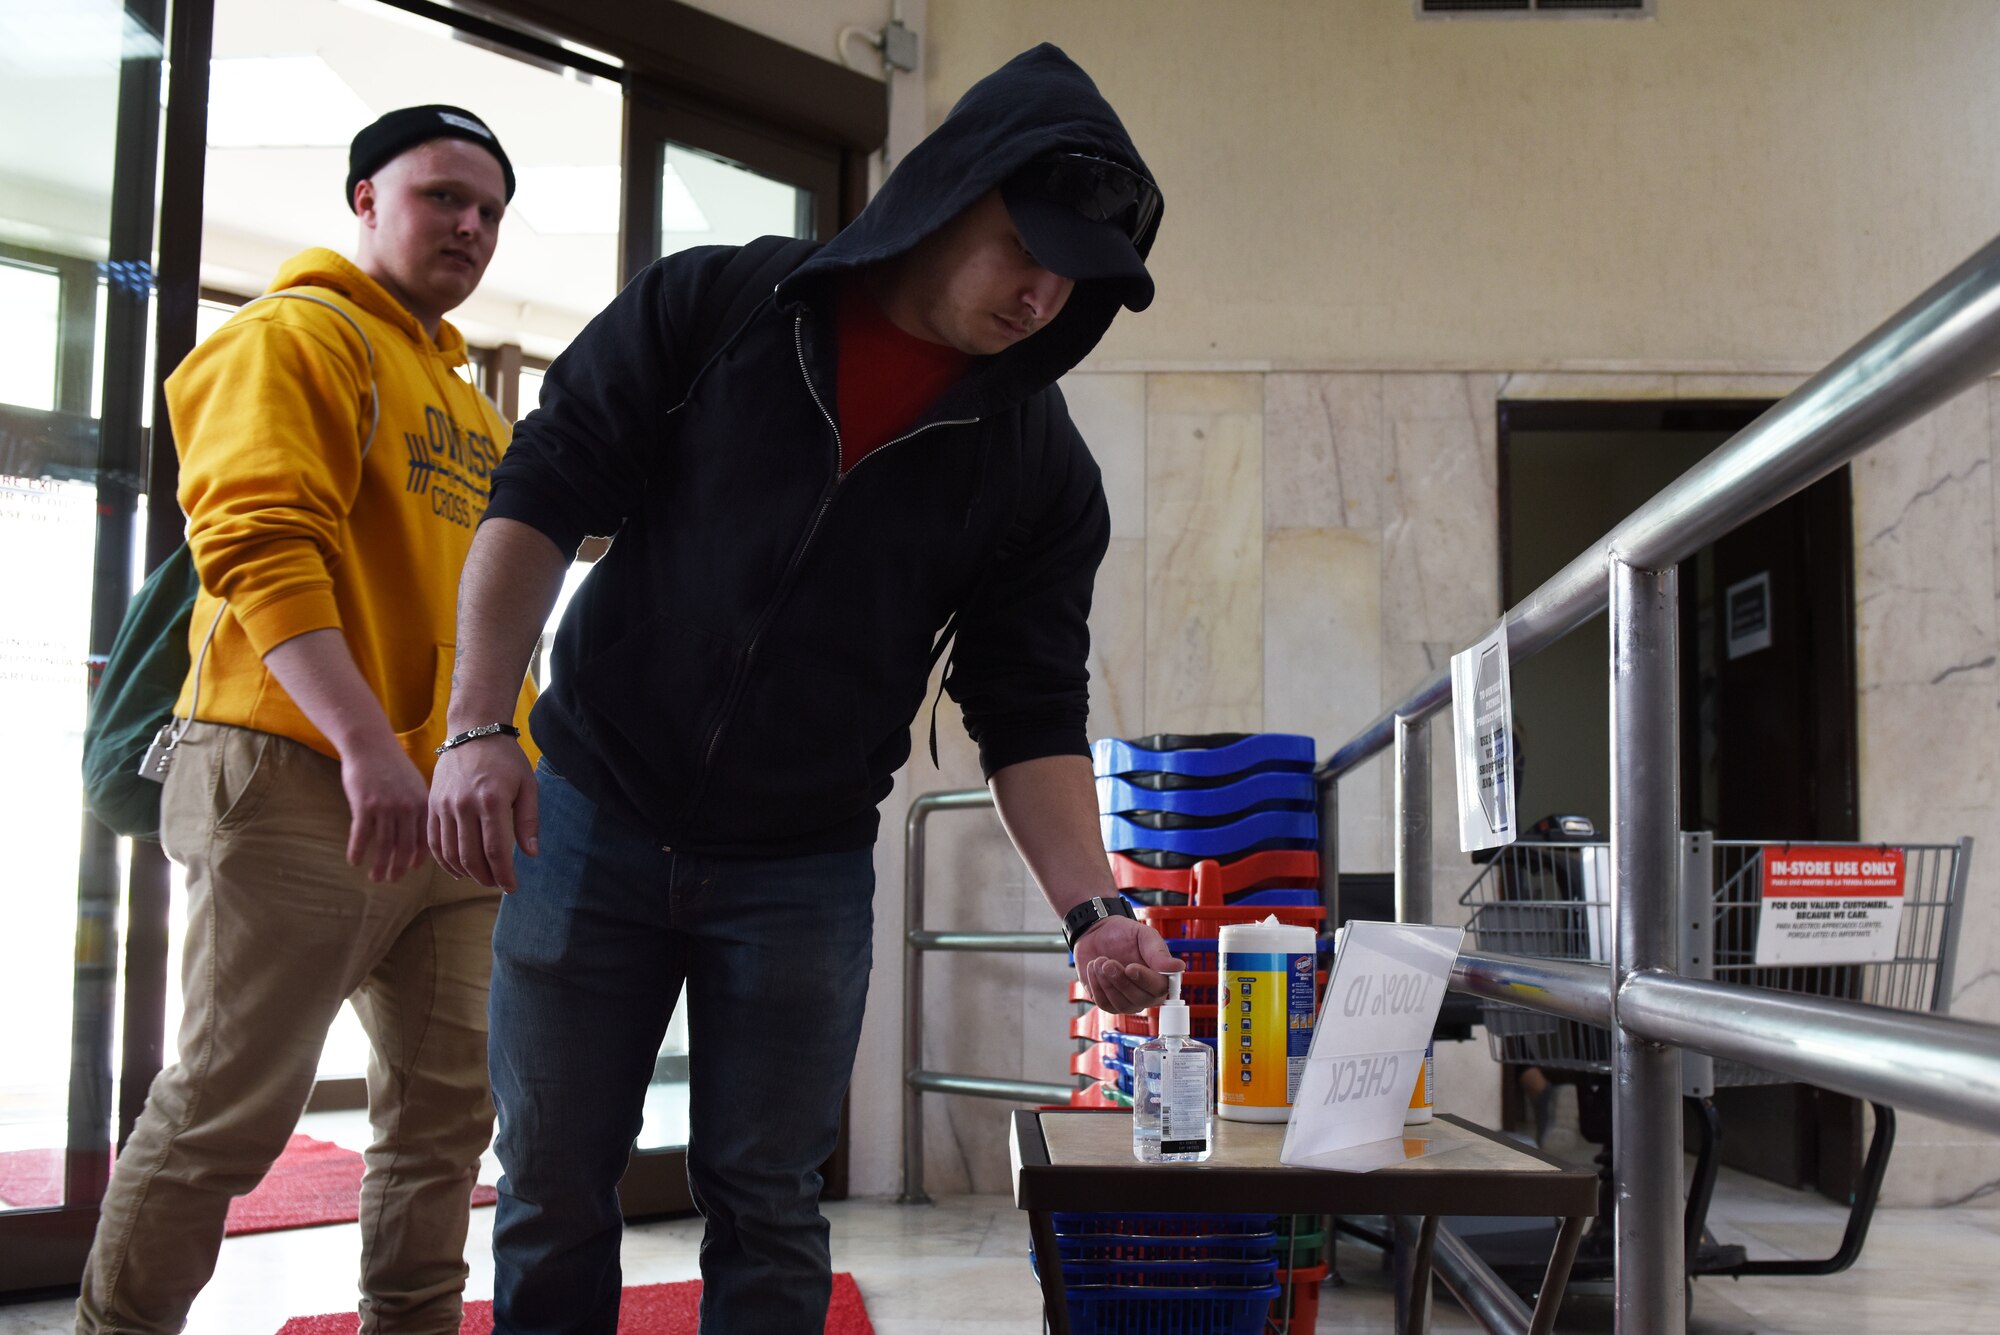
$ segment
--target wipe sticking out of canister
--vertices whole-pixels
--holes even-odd
[[[1317,939],[1312,927],[1281,925],[1274,916],[1259,923],[1223,925],[1218,944],[1217,1115],[1228,1120],[1264,1122],[1287,1121],[1313,1036]]]

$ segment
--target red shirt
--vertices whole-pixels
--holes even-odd
[[[909,335],[893,324],[857,279],[842,285],[837,321],[837,408],[843,475],[873,450],[903,434],[967,368],[971,355]]]

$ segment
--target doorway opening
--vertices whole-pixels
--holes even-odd
[[[1859,836],[1851,480],[1845,467],[1695,553],[1679,567],[1682,827],[1728,839],[1852,841]],[[1769,401],[1503,402],[1498,410],[1502,604],[1512,607],[1648,499],[1763,413]],[[1546,815],[1580,815],[1607,831],[1610,817],[1608,649],[1603,615],[1513,669],[1520,812],[1524,828]],[[1859,1175],[1865,1141],[1860,1102],[1798,1084],[1718,1090],[1716,1103],[1732,1133],[1723,1140],[1723,1162],[1792,1187],[1812,1186],[1844,1202]]]

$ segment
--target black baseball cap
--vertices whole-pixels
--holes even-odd
[[[346,183],[346,200],[353,212],[355,186],[407,150],[438,138],[459,138],[477,145],[492,154],[502,168],[507,201],[515,194],[516,180],[511,163],[492,130],[478,117],[465,109],[441,103],[398,109],[385,114],[355,135],[350,148],[350,168]]]
[[[1138,247],[1155,227],[1164,207],[1157,185],[1137,172],[1111,160],[1080,153],[1060,153],[1038,158],[1006,179],[1001,186],[1002,199],[1022,240],[1038,264],[1054,273],[1079,281],[1099,281],[1114,285],[1122,304],[1135,312],[1144,310],[1154,298],[1154,285]]]

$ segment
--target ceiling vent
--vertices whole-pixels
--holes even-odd
[[[1502,18],[1648,18],[1654,16],[1656,0],[1415,0],[1416,18],[1423,19]]]

